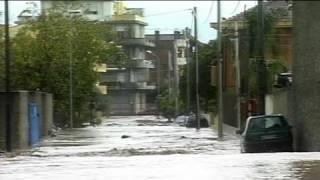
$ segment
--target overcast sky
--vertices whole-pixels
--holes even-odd
[[[210,22],[216,22],[217,8],[217,1],[126,1],[127,6],[130,8],[145,8],[146,21],[148,22],[149,26],[146,27],[146,33],[154,33],[155,30],[158,30],[162,33],[171,33],[175,30],[180,30],[186,27],[193,28],[193,23],[191,11],[187,9],[191,9],[196,6],[198,10],[198,33],[199,39],[203,42],[207,42],[211,39],[215,39],[216,33],[209,25]],[[256,1],[222,1],[222,16],[227,18],[239,13],[243,11],[246,7],[247,9],[255,5],[256,5]],[[21,12],[26,5],[26,1],[10,1],[10,11],[12,21],[16,20],[16,16]],[[3,9],[2,3],[0,7],[0,9]],[[1,23],[4,21],[1,19]]]
[[[215,39],[216,33],[209,25],[210,22],[216,22],[217,16],[217,1],[126,1],[128,7],[145,8],[146,21],[150,24],[145,28],[147,29],[146,33],[154,33],[154,30],[160,30],[161,33],[165,33],[167,32],[172,33],[176,29],[180,30],[186,27],[193,28],[193,23],[191,11],[185,10],[194,8],[192,7],[197,7],[198,15],[198,35],[199,39],[203,42],[207,42],[211,39]],[[222,17],[230,17],[243,11],[246,6],[247,9],[257,4],[255,1],[222,1]]]

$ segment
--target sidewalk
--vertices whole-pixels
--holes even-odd
[[[238,136],[238,134],[236,134],[236,131],[238,128],[225,124],[223,124],[223,134],[233,135],[234,136]],[[211,126],[216,130],[218,130],[217,123],[215,123]]]
[[[226,134],[235,136],[239,136],[240,135],[236,134],[236,130],[238,130],[238,128],[236,127],[234,127],[224,123],[223,126],[223,134]],[[211,126],[216,130],[218,130],[217,123],[218,125],[218,119],[216,118],[212,121],[214,122],[210,124],[212,124]]]

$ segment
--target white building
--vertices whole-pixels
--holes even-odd
[[[75,15],[79,15],[84,17],[91,21],[105,21],[110,20],[110,19],[114,13],[114,6],[113,8],[114,2],[112,1],[96,1],[92,0],[88,1],[49,1],[43,0],[45,1],[41,1],[41,8],[43,13],[43,11],[47,11],[50,9],[54,7],[61,7],[67,13]]]

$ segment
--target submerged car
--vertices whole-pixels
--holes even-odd
[[[260,152],[292,152],[293,150],[292,144],[293,140],[292,135],[292,126],[289,125],[286,119],[283,115],[265,115],[261,116],[252,116],[247,119],[246,125],[244,130],[238,130],[236,134],[241,134],[241,152],[245,153]]]
[[[176,123],[181,126],[185,126],[186,121],[187,123],[188,116],[184,115],[180,115],[182,116],[178,116],[174,121]]]
[[[193,128],[197,127],[198,123],[196,119],[196,115],[194,114],[191,115],[190,114],[186,121],[185,126],[189,128]],[[209,121],[202,115],[200,115],[200,127],[203,128],[208,128],[209,126]]]

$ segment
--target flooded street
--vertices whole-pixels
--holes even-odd
[[[320,153],[271,153],[249,154],[240,154],[238,137],[232,134],[225,134],[224,141],[218,141],[216,131],[208,127],[199,131],[168,123],[163,119],[159,120],[151,116],[139,116],[135,117],[113,117],[104,121],[101,126],[60,131],[56,137],[46,139],[42,142],[40,147],[13,157],[0,156],[0,180],[23,180],[27,179],[40,180],[75,179],[79,180],[86,179],[98,180],[103,179],[114,180],[181,180],[241,179],[317,179],[320,175]]]

